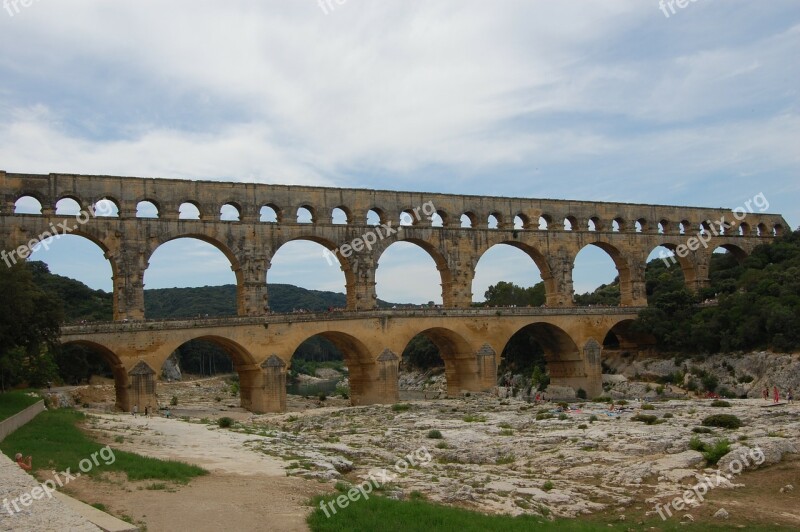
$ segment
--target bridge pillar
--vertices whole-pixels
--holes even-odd
[[[572,272],[577,251],[570,251],[564,248],[560,248],[546,260],[549,264],[549,273],[543,268],[540,269],[546,292],[546,305],[549,307],[570,307],[574,306],[573,296],[574,298]]]
[[[245,369],[237,368],[240,376],[240,384],[241,406],[255,413],[282,412],[286,411],[286,403],[287,399],[286,388],[287,371],[285,362],[273,353],[259,368]]]
[[[156,373],[145,361],[139,361],[128,374],[130,384],[129,407],[137,406],[138,412],[145,413],[145,407],[157,408],[158,404],[156,394]]]
[[[488,344],[484,344],[476,353],[477,362],[478,378],[480,389],[479,391],[488,391],[494,389],[497,385],[497,361],[496,352]]]
[[[369,310],[377,307],[377,303],[376,284],[375,279],[377,266],[372,256],[361,253],[354,256],[349,262],[347,266],[342,265],[342,269],[345,273],[347,298],[347,310]]]
[[[484,377],[488,382],[488,377],[491,373],[486,373],[487,377],[481,371],[481,365],[488,363],[485,356],[472,353],[457,354],[451,357],[443,357],[445,365],[445,373],[447,381],[447,397],[459,397],[464,391],[475,392],[486,391],[496,385],[496,380],[489,385],[484,383]]]
[[[121,244],[121,250],[117,253],[107,253],[106,258],[114,264],[113,273],[113,317],[114,321],[131,320],[141,320],[145,319],[144,304],[144,288],[143,277],[147,264],[143,251],[138,251],[145,248],[135,243],[128,242]]]
[[[271,266],[266,254],[249,249],[239,255],[239,269],[236,273],[239,286],[237,293],[237,312],[239,316],[262,316],[266,314],[268,306],[268,296],[266,280],[266,271]]]
[[[644,264],[639,263],[629,265],[629,283],[620,283],[620,304],[623,306],[647,306],[646,284]]]
[[[374,364],[353,364],[350,369],[351,404],[355,406],[374,404],[391,404],[399,401],[399,386],[398,382],[399,372],[399,357],[393,352],[387,348],[377,357]]]
[[[577,391],[582,388],[586,393],[588,398],[596,397],[602,394],[601,346],[595,339],[589,339],[582,350],[582,355],[576,355],[581,358],[548,360],[547,364],[552,385],[570,387]]]
[[[130,412],[131,406],[129,395],[128,374],[123,364],[116,364],[112,366],[115,383],[115,408],[123,412]]]
[[[443,303],[446,308],[470,308],[472,304],[472,284],[474,277],[474,269],[469,267],[463,267],[460,261],[448,267],[448,271],[444,271],[443,279],[449,277],[449,281],[443,282],[442,285]]]

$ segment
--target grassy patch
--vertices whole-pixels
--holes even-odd
[[[576,520],[559,520],[551,521],[539,516],[525,516],[513,517],[505,515],[492,516],[458,508],[444,506],[428,502],[419,497],[413,497],[407,501],[398,501],[381,497],[372,496],[367,500],[359,499],[355,502],[348,501],[348,508],[343,508],[333,505],[338,512],[334,515],[328,506],[329,519],[320,507],[320,501],[329,499],[316,498],[310,503],[315,509],[307,520],[312,532],[340,532],[362,530],[379,530],[383,532],[428,532],[432,530],[462,532],[484,532],[488,530],[501,530],[505,532],[540,530],[574,531],[625,530],[625,526],[590,523]]]
[[[472,414],[467,414],[462,418],[464,422],[484,422],[487,420],[486,416],[482,415]]]
[[[397,412],[403,412],[408,411],[411,407],[411,405],[406,403],[400,403],[396,404],[393,404],[391,408],[392,411]]]
[[[722,400],[713,400],[710,406],[713,407],[731,407],[731,405],[728,401]]]
[[[433,429],[434,430],[430,430],[427,434],[428,439],[442,439],[442,434],[439,430]]]
[[[35,396],[34,398],[24,391],[11,391],[0,394],[0,421],[4,420],[14,415],[41,400],[41,397]]]
[[[95,452],[99,465],[93,465],[90,470],[82,473],[92,476],[107,471],[125,472],[130,480],[158,479],[184,483],[194,477],[207,474],[206,470],[196,466],[177,461],[164,461],[114,449],[114,458],[112,463],[99,454],[102,445],[89,439],[76,425],[87,418],[83,413],[68,409],[60,409],[44,412],[0,443],[0,448],[7,456],[12,456],[18,451],[33,457],[33,464],[36,469],[43,468],[64,471],[68,468],[74,473],[80,471],[79,462],[90,458]]]

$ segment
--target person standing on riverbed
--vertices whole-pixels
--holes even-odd
[[[763,388],[762,396],[765,401],[768,400],[769,396],[769,389],[768,385],[765,385],[764,390]]]
[[[773,386],[773,403],[776,404],[780,402],[780,396],[779,391],[777,386]]]

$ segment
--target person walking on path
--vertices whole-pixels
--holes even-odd
[[[138,412],[138,405],[135,405],[132,407],[132,411],[131,411],[134,418],[135,418]]]
[[[773,400],[774,404],[776,404],[780,402],[780,396],[779,391],[777,386],[773,386]]]
[[[788,404],[792,404],[793,400],[793,390],[790,388],[787,393],[787,402]]]
[[[769,396],[769,390],[768,385],[765,385],[765,386],[762,393],[763,398],[765,401],[768,400]]]

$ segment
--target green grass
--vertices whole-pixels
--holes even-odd
[[[14,415],[41,400],[39,396],[33,397],[29,396],[26,391],[11,391],[0,394],[0,421],[4,420]]]
[[[32,456],[35,469],[53,469],[64,472],[68,467],[73,474],[79,471],[79,462],[98,452],[104,446],[88,438],[76,425],[87,418],[83,413],[68,409],[60,409],[44,412],[9,436],[0,445],[0,450],[11,457],[17,452]],[[125,472],[130,480],[156,479],[185,483],[194,477],[207,474],[207,471],[199,467],[181,462],[160,460],[114,449],[114,458],[113,463],[108,464],[103,455],[97,454],[98,465],[93,465],[90,471],[82,473],[91,476],[109,471]]]
[[[379,530],[383,532],[428,532],[432,531],[477,532],[484,532],[488,530],[501,530],[505,532],[528,532],[532,530],[584,531],[591,530],[625,530],[625,527],[590,524],[582,521],[568,520],[549,521],[544,517],[524,516],[517,517],[505,516],[491,516],[457,508],[447,507],[425,501],[419,497],[408,501],[397,501],[381,497],[372,496],[367,500],[360,499],[344,508],[335,507],[338,513],[327,518],[320,508],[320,498],[316,498],[310,502],[316,508],[307,520],[312,532],[337,532],[371,530]]]
[[[577,532],[592,531],[608,531],[651,530],[683,532],[688,531],[729,530],[730,526],[705,523],[685,524],[676,518],[663,523],[657,516],[640,523],[610,523],[599,520],[575,519],[558,519],[551,521],[544,517],[530,515],[515,517],[504,515],[489,515],[453,507],[448,507],[426,501],[420,496],[410,496],[411,500],[399,501],[371,494],[368,500],[361,498],[353,502],[348,500],[347,508],[336,507],[336,515],[329,510],[330,518],[320,509],[320,501],[331,501],[341,494],[337,492],[334,497],[316,497],[308,503],[315,509],[307,520],[312,532],[344,532],[374,530],[385,532],[483,532],[489,530],[500,530],[504,532],[555,531]],[[791,530],[787,527],[767,526],[748,526],[748,530],[763,532],[778,530]]]

